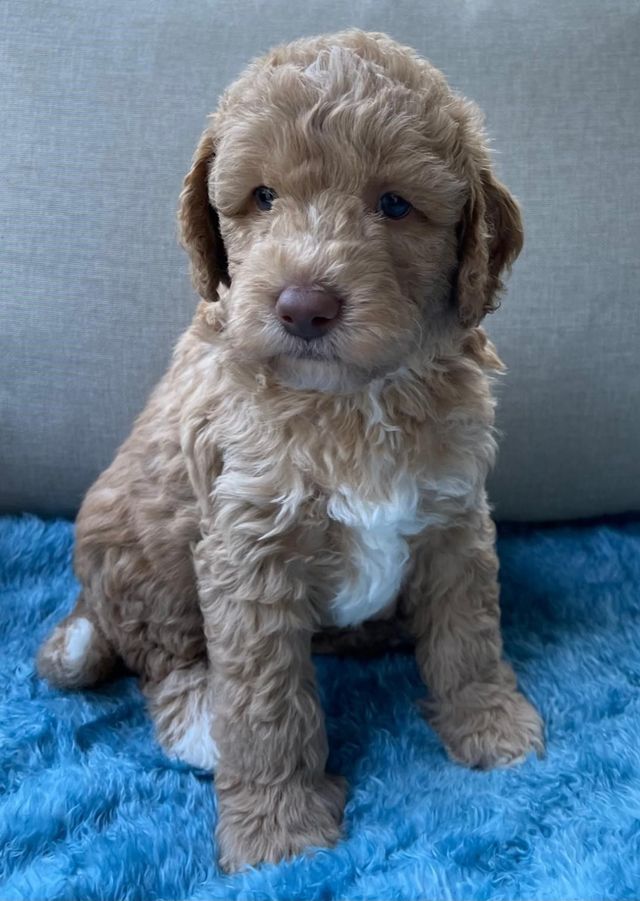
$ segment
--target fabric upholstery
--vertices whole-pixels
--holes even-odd
[[[0,5],[0,363],[0,509],[72,514],[89,484],[110,459],[167,362],[172,345],[190,317],[196,301],[188,282],[186,258],[175,243],[175,211],[180,185],[203,124],[218,95],[251,56],[295,36],[353,26],[385,31],[416,47],[444,71],[453,85],[482,105],[495,148],[498,172],[523,204],[527,241],[501,309],[488,325],[511,372],[502,380],[499,425],[504,434],[491,490],[498,517],[524,519],[567,518],[640,508],[640,415],[638,259],[640,160],[640,8],[635,0],[536,0],[526,3],[497,0],[444,3],[433,0],[315,0],[295,5],[288,0],[99,0],[24,0]]]

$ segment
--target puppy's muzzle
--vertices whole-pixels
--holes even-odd
[[[339,297],[320,288],[308,286],[290,286],[283,290],[276,303],[275,311],[280,321],[288,333],[308,341],[322,337],[333,328],[337,321],[341,310],[342,302]]]

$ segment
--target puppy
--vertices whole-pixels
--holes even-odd
[[[428,715],[453,759],[473,768],[509,764],[542,747],[541,719],[521,693],[501,648],[495,533],[485,492],[485,477],[494,457],[492,375],[501,365],[479,322],[496,307],[504,273],[522,247],[519,207],[492,171],[478,110],[453,92],[433,65],[383,35],[351,31],[281,46],[254,63],[224,95],[197,148],[180,200],[179,226],[200,301],[193,323],[178,343],[171,365],[113,462],[89,491],[78,516],[75,567],[82,589],[76,606],[39,651],[39,671],[55,685],[79,689],[107,676],[118,659],[140,676],[160,741],[168,753],[215,772],[219,804],[218,840],[223,868],[276,860],[337,841],[343,803],[343,783],[325,772],[327,745],[310,652],[312,636],[385,619],[409,631],[429,694]]]

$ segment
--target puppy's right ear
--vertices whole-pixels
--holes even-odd
[[[215,153],[214,139],[211,133],[208,129],[201,138],[193,158],[192,166],[184,181],[179,203],[178,218],[180,242],[189,255],[191,264],[191,277],[194,288],[203,299],[213,301],[218,299],[217,288],[219,283],[229,284],[229,278],[226,252],[220,232],[218,214],[209,201],[208,188],[208,177]]]

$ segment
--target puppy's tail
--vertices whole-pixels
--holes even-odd
[[[37,667],[40,676],[59,688],[77,689],[91,686],[108,677],[118,661],[116,652],[100,628],[94,615],[81,594],[73,611],[61,621],[41,647],[37,659]]]

